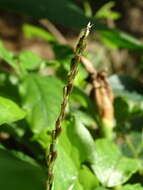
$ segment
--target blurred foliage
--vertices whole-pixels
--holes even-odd
[[[66,111],[67,113],[63,126],[63,130],[57,145],[58,155],[54,168],[54,181],[53,190],[106,190],[110,189],[129,190],[143,190],[143,151],[143,83],[137,78],[124,74],[113,73],[106,79],[114,94],[114,118],[111,122],[114,126],[114,135],[113,139],[109,139],[101,132],[105,127],[95,101],[95,95],[92,94],[91,74],[83,64],[81,64],[75,81],[75,85]],[[0,187],[5,190],[25,189],[30,190],[40,190],[45,189],[47,176],[46,156],[51,140],[51,132],[54,127],[56,119],[60,111],[60,105],[62,101],[62,89],[66,82],[66,78],[67,74],[70,69],[70,61],[74,53],[73,49],[69,45],[60,43],[55,35],[47,31],[42,27],[26,23],[22,26],[24,36],[29,39],[39,38],[47,42],[55,55],[52,60],[47,60],[28,50],[24,50],[16,53],[7,49],[2,41],[0,41],[0,58],[1,62],[0,75],[0,140],[1,144],[0,149]],[[105,48],[109,50],[120,50],[133,51],[141,54],[143,50],[143,42],[135,37],[114,27],[110,28],[108,21],[115,21],[121,18],[122,15],[114,9],[115,1],[102,1],[102,4],[95,13],[91,2],[86,0],[78,3],[70,0],[48,0],[50,1],[43,0],[39,1],[35,0],[28,1],[8,0],[0,0],[0,8],[6,8],[33,17],[34,19],[45,18],[58,25],[71,30],[83,28],[90,19],[94,25],[93,32],[96,30],[98,38],[92,37],[92,43],[96,43],[96,39]],[[103,53],[92,56],[88,51],[84,56],[90,60],[94,68],[98,69]],[[107,127],[112,126],[106,123]]]

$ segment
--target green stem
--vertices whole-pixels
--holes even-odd
[[[111,121],[106,120],[102,120],[102,130],[103,136],[109,139],[113,140],[115,136],[115,134],[113,130],[114,130],[115,122],[113,119],[112,121],[110,120]]]

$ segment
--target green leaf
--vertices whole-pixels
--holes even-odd
[[[96,159],[94,160],[94,164],[92,165],[92,169],[93,169],[97,177],[103,185],[108,187],[112,187],[125,183],[132,175],[134,173],[138,170],[138,162],[137,160],[128,158],[123,156],[120,151],[119,149],[113,142],[106,139],[98,139],[100,140],[96,140],[95,146],[96,144]]]
[[[87,117],[88,119],[91,115],[93,117],[91,118],[96,118],[96,112],[95,107],[94,107],[92,102],[90,98],[83,90],[78,87],[74,87],[73,90],[72,95],[71,93],[70,101],[72,104],[73,106],[74,104],[79,105],[79,103],[81,107],[82,106],[86,109],[88,114],[87,113]]]
[[[18,159],[20,159],[20,160],[28,163],[34,166],[39,167],[39,164],[35,161],[37,160],[35,160],[31,157],[22,152],[14,150],[8,149],[2,145],[0,147],[0,152],[2,148],[2,150],[4,150],[12,156],[13,156]]]
[[[92,8],[89,1],[88,0],[84,0],[83,3],[84,11],[86,16],[88,17],[92,17]]]
[[[143,136],[142,132],[132,131],[131,132],[126,135],[128,136],[125,136],[125,140],[124,143],[121,144],[122,152],[129,157],[135,158],[139,158],[142,159],[143,153]]]
[[[143,98],[143,84],[141,83],[137,80],[126,75],[112,75],[109,79],[109,81],[114,93],[118,96],[121,96],[131,100],[137,102],[141,103]]]
[[[112,9],[115,5],[115,2],[114,1],[110,1],[106,3],[97,11],[95,16],[97,17],[95,18],[102,18],[107,19],[118,20],[116,19],[120,18],[120,14],[119,13],[112,10]]]
[[[77,155],[77,151],[72,144],[69,139],[67,133],[67,128],[70,126],[65,122],[63,122],[63,129],[56,148],[57,148],[58,156],[55,163],[54,168],[54,181],[53,190],[65,190],[69,189],[78,190],[83,190],[83,189],[79,181],[79,177],[80,161]]]
[[[75,114],[73,120],[72,120],[67,128],[67,131],[68,137],[72,144],[77,150],[78,152],[78,156],[81,163],[88,161],[88,162],[93,163],[96,158],[95,150],[95,146],[94,141],[90,133],[86,127],[85,127],[83,122],[77,117],[79,116]]]
[[[116,47],[120,48],[124,48],[132,50],[138,50],[143,51],[143,43],[132,36],[122,31],[115,29],[109,30],[111,29],[106,29],[104,30],[100,30],[100,34],[102,37],[104,41],[105,38],[105,41],[112,45],[114,45]]]
[[[91,103],[89,98],[82,89],[78,88],[79,87],[74,87],[72,92],[70,100],[72,104],[74,103],[79,104],[84,107],[87,108],[89,107]]]
[[[84,188],[84,189],[89,190],[93,189],[98,186],[99,186],[99,183],[96,177],[86,166],[82,166],[82,167],[79,174],[79,180],[82,185]]]
[[[36,26],[27,24],[24,24],[23,29],[23,33],[24,31],[25,36],[30,37],[40,37],[45,40],[52,42],[55,42],[56,40],[52,34],[51,34],[45,30]]]
[[[18,57],[20,64],[22,67],[23,68],[27,70],[31,70],[38,69],[41,64],[41,62],[42,64],[44,60],[32,52],[30,51],[25,50],[27,51],[25,51],[21,52]]]
[[[27,112],[27,120],[30,125],[31,130],[32,130],[35,135],[39,135],[40,133],[45,132],[54,128],[56,119],[60,111],[60,105],[62,101],[62,83],[55,77],[47,76],[45,77],[32,74],[28,74],[30,75],[27,75],[20,88],[21,96],[23,102],[23,106],[24,108]]]
[[[127,120],[129,116],[129,106],[127,102],[124,98],[120,97],[119,97],[115,98],[114,104],[115,106],[115,115],[117,122],[125,122],[125,120]]]
[[[85,187],[89,186],[93,186],[97,187],[94,185],[99,183],[98,182],[95,176],[88,169],[82,170],[80,170],[81,166],[81,163],[86,160],[87,156],[85,156],[84,154],[87,154],[88,151],[92,151],[89,149],[91,149],[88,145],[90,145],[90,141],[92,141],[94,148],[94,142],[87,129],[83,127],[79,126],[78,130],[77,127],[74,122],[64,122],[62,126],[63,126],[63,130],[59,140],[58,147],[58,155],[54,171],[55,175],[54,182],[54,190],[65,190],[69,189],[78,190],[88,189]],[[88,179],[89,177],[91,182],[92,180],[92,184],[86,184],[86,186],[83,182],[83,178],[88,175]],[[81,139],[79,138],[81,132],[83,134],[82,135]],[[85,141],[89,138],[88,142]],[[83,154],[84,158],[81,158]]]
[[[76,148],[69,137],[69,128],[73,127],[74,126],[70,124],[72,123],[68,121],[64,121],[62,124],[63,127],[61,135],[59,141],[60,144],[69,157],[73,160],[75,165],[76,165],[77,168],[80,168],[81,161],[79,155],[79,153],[77,147]]]
[[[5,123],[9,123],[14,122],[18,120],[23,119],[25,117],[25,113],[21,108],[20,109],[18,105],[9,99],[1,97],[0,98],[0,125],[4,124]]]
[[[63,123],[63,130],[62,134],[60,138],[60,144],[67,154],[70,159],[72,159],[73,162],[76,167],[80,173],[80,175],[82,175],[80,170],[82,162],[87,162],[92,163],[95,158],[95,144],[93,139],[89,132],[80,120],[76,114],[75,114],[76,116],[72,118],[70,119],[72,120]],[[93,178],[91,180],[94,178],[94,182],[97,183],[96,177],[95,176],[93,177],[92,173],[90,173]],[[79,176],[79,180],[83,187],[83,189],[86,189],[81,181],[81,179]],[[61,175],[64,176],[64,172],[62,169]],[[83,175],[85,175],[84,172],[83,170]],[[68,169],[67,167],[67,171],[68,173]]]
[[[140,185],[142,184],[128,184],[124,186],[119,190],[143,190],[143,186]]]
[[[54,184],[53,189],[56,190],[66,190],[72,188],[70,189],[76,190],[75,186],[77,185],[78,181],[78,169],[74,163],[74,162],[64,149],[59,144],[58,149],[58,156],[56,160],[54,171]]]
[[[85,80],[88,76],[88,74],[84,67],[81,65],[79,65],[79,68],[77,69],[79,69],[75,79],[74,82],[75,86],[83,87],[82,86],[84,87],[86,83]]]
[[[97,188],[93,190],[108,190],[106,188],[102,187],[97,187]]]
[[[43,170],[38,166],[34,166],[34,165],[17,158],[7,151],[0,148],[0,185],[1,189],[7,190],[11,189],[12,190],[20,189],[21,190],[41,190],[45,189],[45,186],[46,176]]]
[[[76,110],[75,109],[76,114],[76,118],[80,118],[80,123],[81,123],[88,128],[93,129],[95,129],[97,126],[96,122],[89,114],[89,113],[84,112]]]

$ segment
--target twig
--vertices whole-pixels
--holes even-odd
[[[95,75],[97,75],[97,71],[96,70],[93,66],[91,62],[86,58],[82,56],[81,57],[81,61],[88,72],[89,74],[97,76]]]
[[[73,82],[76,76],[78,69],[78,65],[80,61],[82,55],[84,51],[86,46],[85,41],[89,33],[91,28],[91,24],[89,22],[81,37],[75,49],[75,51],[73,59],[71,61],[71,66],[69,74],[68,72],[67,84],[63,89],[63,101],[61,105],[61,110],[59,115],[56,121],[55,126],[55,130],[52,131],[52,141],[50,145],[48,159],[47,157],[48,175],[47,186],[47,190],[51,190],[52,189],[53,181],[53,171],[55,160],[57,156],[56,146],[58,137],[61,132],[62,129],[61,124],[64,118],[65,114],[65,110],[68,103],[68,99],[72,91],[73,86]]]
[[[59,43],[63,44],[67,44],[67,42],[65,38],[64,37],[54,25],[47,19],[40,19],[39,21],[45,28],[49,30],[49,33],[50,31],[52,35],[53,34],[55,36]]]

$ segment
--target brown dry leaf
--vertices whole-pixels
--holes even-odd
[[[114,119],[114,109],[113,105],[114,97],[112,90],[107,80],[107,75],[105,71],[99,72],[97,72],[89,60],[84,57],[81,57],[81,60],[85,67],[88,72],[90,73],[92,81],[92,85],[94,90],[94,96],[97,108],[98,108],[99,114],[102,120],[109,121],[111,121],[111,123]]]
[[[107,76],[105,72],[98,72],[96,76],[93,81],[94,92],[95,96],[95,100],[101,119],[104,120],[113,121],[114,119],[114,111],[113,104],[114,98],[112,90],[107,80]]]

